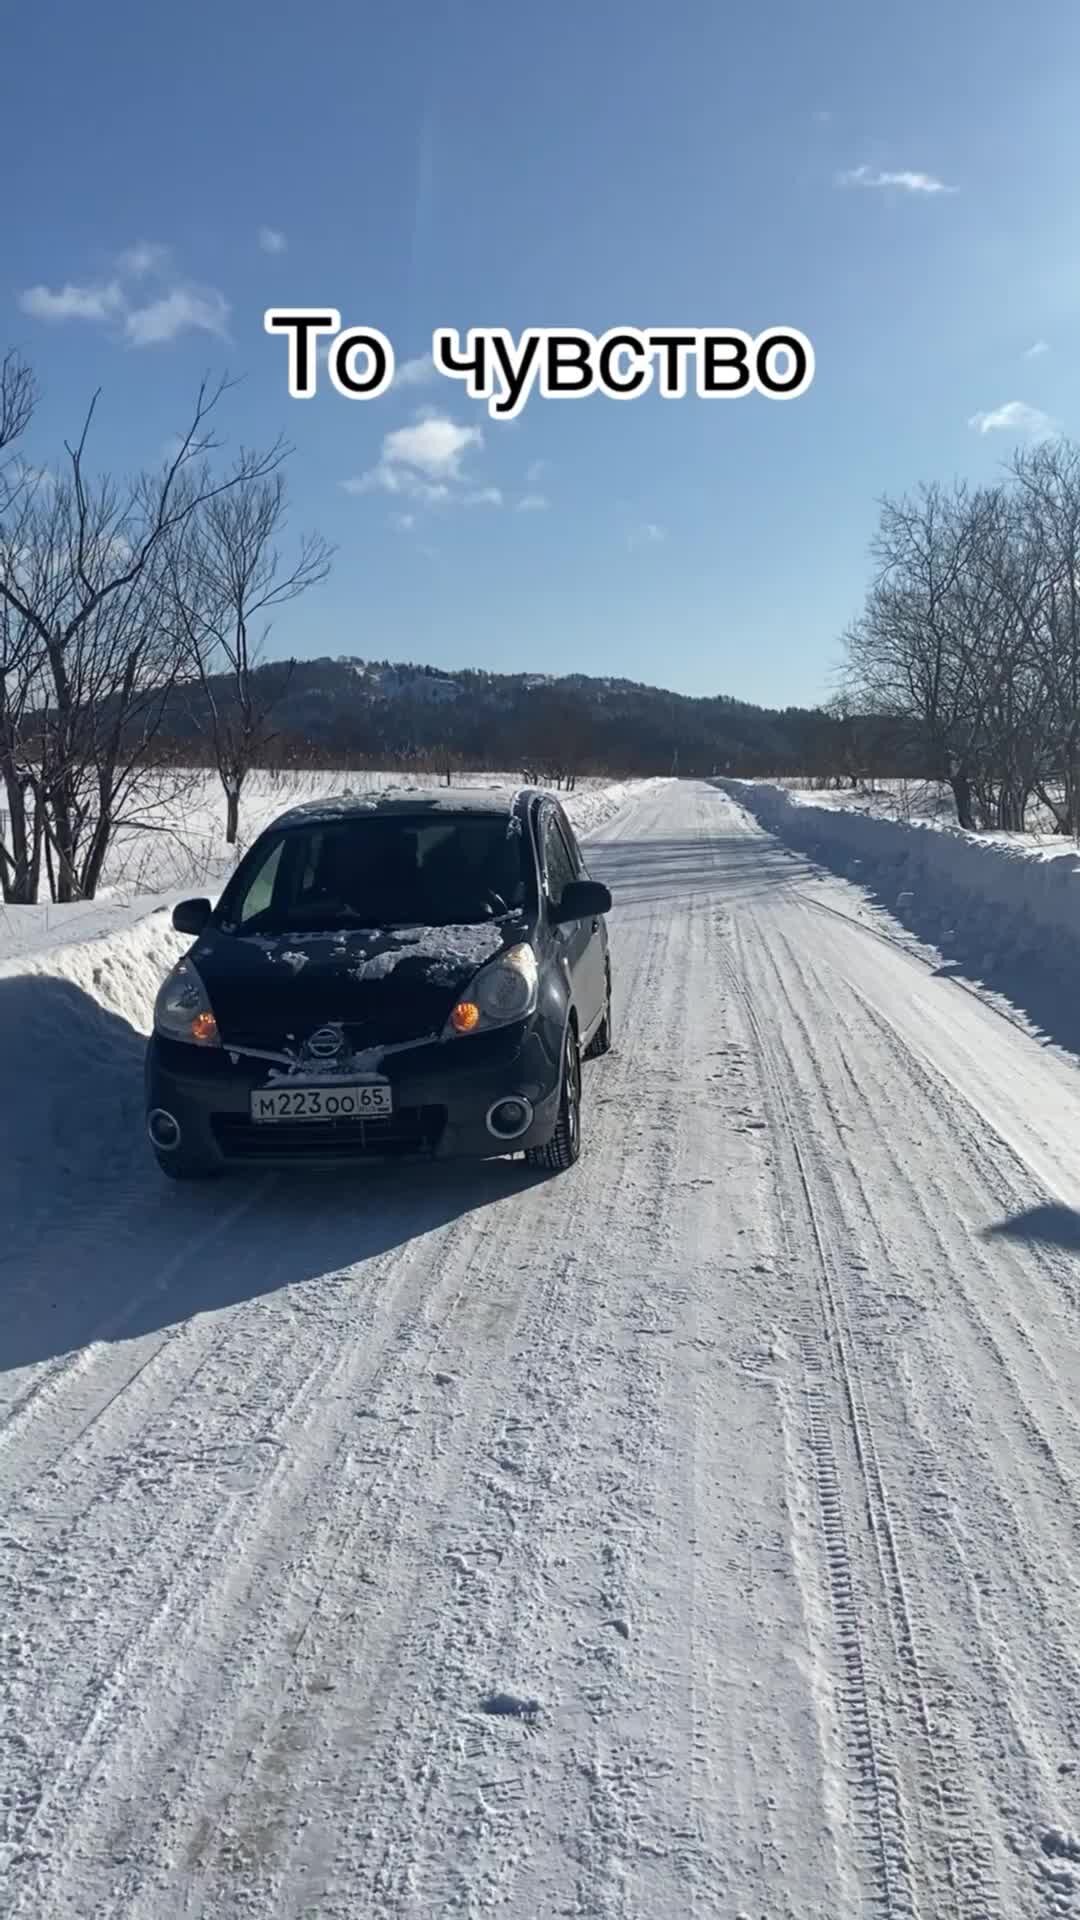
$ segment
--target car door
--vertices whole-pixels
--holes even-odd
[[[569,969],[574,1000],[583,1037],[590,1035],[602,1012],[605,989],[603,955],[599,934],[591,918],[584,921],[573,921],[554,929],[554,939],[564,955]],[[541,824],[541,847],[545,895],[553,907],[559,904],[566,886],[580,876],[557,810],[551,804],[544,808]]]

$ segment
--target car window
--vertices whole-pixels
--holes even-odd
[[[314,891],[322,851],[324,836],[319,832],[314,832],[305,837],[301,867],[297,882],[297,890],[300,898],[310,894]]]
[[[238,876],[237,901],[228,889],[221,902],[221,923],[267,932],[295,932],[339,929],[344,926],[441,926],[489,921],[523,906],[527,891],[521,838],[508,834],[505,815],[494,814],[430,819],[371,815],[282,829],[253,877]]]
[[[561,811],[557,817],[561,833],[567,848],[575,878],[579,879],[587,876],[587,869],[581,849],[569,820]]]
[[[267,912],[271,906],[275,882],[279,870],[284,842],[280,838],[260,862],[243,896],[236,914],[237,922],[242,925],[259,915]]]
[[[576,877],[572,860],[556,816],[549,814],[545,822],[543,843],[545,876],[550,900],[556,907],[561,901],[565,889]]]

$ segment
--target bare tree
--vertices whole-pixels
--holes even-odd
[[[40,811],[33,805],[32,782],[20,750],[21,732],[34,684],[34,636],[26,621],[3,602],[0,606],[0,772],[6,803],[6,832],[0,835],[0,891],[5,902],[30,903],[36,899],[39,880],[42,821]],[[30,426],[37,401],[36,385],[30,367],[12,349],[0,362],[0,513],[9,517],[35,478],[9,450]],[[12,564],[20,564],[20,542],[0,525],[0,543]]]
[[[1018,453],[1011,466],[1019,493],[1023,538],[1037,569],[1037,607],[1030,623],[1032,650],[1044,691],[1044,738],[1052,744],[1055,763],[1039,780],[1040,795],[1055,814],[1059,832],[1080,836],[1080,448],[1067,442],[1050,442]]]
[[[174,557],[191,522],[238,487],[273,475],[285,454],[280,441],[264,454],[246,454],[225,477],[216,477],[207,457],[218,448],[210,419],[229,383],[200,387],[188,428],[165,467],[122,484],[86,476],[86,449],[98,397],[91,403],[79,440],[66,446],[67,470],[53,487],[9,487],[0,524],[0,633],[21,693],[14,730],[18,780],[30,787],[55,899],[91,898],[97,889],[110,843],[121,825],[137,822],[151,777],[148,749],[162,722],[168,696],[184,666],[173,605]]]
[[[34,763],[27,749],[28,722],[41,687],[33,634],[24,621],[5,604],[0,604],[0,780],[3,784],[6,820],[0,838],[0,892],[7,903],[32,905],[37,899],[40,882],[44,818]]]
[[[241,460],[229,491],[209,500],[191,519],[185,539],[173,553],[173,589],[185,654],[199,687],[210,728],[214,759],[226,799],[226,841],[234,845],[238,836],[240,800],[245,781],[270,744],[273,713],[287,689],[295,662],[265,662],[269,611],[295,599],[328,576],[333,552],[320,535],[303,535],[291,569],[282,562],[276,543],[284,524],[287,503],[284,477],[278,472],[266,478]]]
[[[864,612],[846,634],[850,689],[868,710],[910,714],[919,724],[933,777],[949,783],[960,825],[976,828],[976,787],[987,740],[988,704],[1000,687],[1001,663],[988,654],[982,616],[994,588],[985,560],[988,532],[1002,512],[999,490],[956,487],[950,495],[938,486],[923,487],[915,500],[884,501],[872,551],[879,570]]]
[[[0,361],[0,455],[6,454],[9,447],[25,433],[31,422],[38,398],[35,380],[31,369],[14,350],[9,350]],[[11,472],[12,463],[9,456],[0,466],[0,509],[4,508],[10,490],[15,490],[23,481],[22,467],[16,467],[14,481]]]
[[[874,548],[879,570],[863,612],[846,635],[850,683],[863,705],[906,721],[917,729],[929,776],[949,782],[961,825],[1022,831],[1036,792],[1055,814],[1059,831],[1080,836],[1080,449],[1059,441],[1017,454],[1005,484],[973,490],[924,487],[915,501],[885,502]]]

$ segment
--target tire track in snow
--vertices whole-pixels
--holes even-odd
[[[886,1919],[919,1920],[915,1867],[901,1783],[884,1755],[892,1750],[889,1725],[879,1719],[873,1662],[866,1654],[840,1469],[833,1437],[835,1385],[822,1363],[816,1339],[806,1334],[800,1338],[808,1439],[813,1459],[834,1626],[839,1648],[842,1679],[840,1693],[851,1774],[853,1818],[863,1837],[862,1864],[869,1872],[875,1896]],[[781,1076],[746,985],[746,955],[741,936],[737,943],[738,969],[732,976],[733,989],[742,997],[747,1022],[757,1047],[765,1100],[783,1156],[785,1148],[794,1163],[780,1198],[788,1260],[797,1260],[804,1235],[796,1232],[791,1215],[794,1199],[816,1257],[814,1278],[825,1319],[831,1321],[823,1266],[825,1258],[807,1175],[799,1157]]]
[[[933,1115],[941,1127],[941,1154],[927,1156],[930,1168],[950,1149],[961,1148],[965,1167],[970,1170],[970,1195],[951,1164],[947,1184],[933,1170],[921,1169],[921,1186],[915,1185],[903,1156],[880,1129],[878,1111],[847,1057],[849,1049],[839,1042],[839,1059],[852,1098],[876,1137],[876,1149],[889,1164],[887,1191],[891,1213],[917,1226],[933,1248],[933,1271],[949,1277],[978,1344],[991,1358],[1008,1393],[1004,1404],[996,1393],[993,1402],[1000,1411],[1011,1408],[1040,1471],[1055,1481],[1056,1496],[1073,1503],[1078,1476],[1062,1465],[1035,1408],[1054,1395],[1062,1418],[1069,1417],[1074,1445],[1080,1441],[1072,1416],[1072,1396],[1065,1392],[1001,1285],[1000,1263],[1016,1259],[1018,1283],[1029,1264],[1073,1305],[1078,1293],[1068,1265],[1036,1245],[1022,1264],[1007,1245],[993,1262],[960,1216],[960,1200],[968,1200],[972,1218],[985,1211],[988,1198],[1007,1213],[1031,1203],[1033,1175],[952,1083],[936,1080],[888,1021],[880,1017],[850,981],[846,989],[891,1059],[893,1083],[912,1082],[920,1096],[920,1113]],[[838,1160],[848,1174],[883,1267],[893,1263],[879,1219],[881,1202],[871,1195],[846,1142],[846,1127],[837,1112],[823,1072],[812,1102],[806,1095],[802,1118],[808,1123],[825,1108],[835,1129]],[[1038,1369],[1034,1395],[1025,1392],[987,1312],[997,1298],[1019,1345]],[[833,1032],[846,1035],[853,1059],[861,1052],[841,1000],[833,1000]],[[1056,1346],[1060,1352],[1072,1329],[1064,1316],[1058,1323]],[[812,1036],[797,1012],[792,1016],[809,1051]],[[965,1282],[964,1269],[974,1266],[980,1285],[976,1292]],[[957,1236],[950,1239],[939,1222],[957,1221]],[[796,967],[795,950],[784,940]]]
[[[937,1670],[924,1664],[928,1699],[938,1735],[980,1801],[987,1872],[1010,1884],[1011,1912],[1037,1894],[1057,1900],[1068,1873],[1048,1857],[1043,1837],[1077,1823],[1069,1787],[1072,1762],[1055,1767],[1051,1756],[1072,1753],[1080,1733],[1071,1707],[1079,1683],[1068,1569],[1075,1564],[1080,1437],[1076,1414],[1075,1277],[1067,1257],[1052,1246],[981,1238],[987,1222],[1046,1198],[1039,1174],[958,1083],[958,1074],[981,1089],[986,1065],[973,1045],[970,1015],[962,1044],[934,1059],[920,1027],[917,1050],[893,1023],[913,1019],[905,999],[877,1006],[884,983],[876,969],[868,976],[859,948],[813,947],[770,921],[769,937],[800,987],[783,1021],[802,1037],[798,1120],[817,1152],[824,1109],[834,1130],[824,1173],[849,1232],[859,1219],[870,1257],[850,1267],[862,1354],[877,1365],[874,1406],[893,1420],[892,1444],[908,1526],[905,1560],[921,1601],[921,1626],[938,1652]],[[888,1342],[873,1335],[882,1297],[873,1276],[893,1269],[892,1245],[904,1248],[903,1287],[922,1292],[921,1317],[887,1373]],[[1016,1074],[996,1085],[991,1115],[1013,1134],[1013,1100],[1019,1101],[1019,1136],[1032,1129],[1022,1110],[1036,1050],[1027,1039],[1016,1054]],[[811,1029],[807,1014],[828,996],[828,1025]],[[893,1091],[889,1127],[881,1126],[880,1084]],[[1061,1083],[1058,1067],[1046,1063],[1047,1091]],[[852,1142],[867,1143],[866,1180]],[[996,1836],[996,1867],[990,1868],[986,1831]],[[1047,1156],[1032,1135],[1038,1166]]]
[[[941,1350],[900,1363],[899,1378],[910,1428],[903,1441],[911,1484],[925,1487],[922,1524],[939,1542],[934,1585],[952,1568],[956,1649],[942,1661],[931,1701],[940,1737],[953,1740],[958,1707],[972,1726],[993,1729],[990,1746],[965,1770],[981,1778],[1007,1836],[1006,1872],[1020,1859],[1041,1894],[1063,1877],[1043,1849],[1040,1835],[1075,1821],[1062,1775],[1047,1756],[1073,1750],[1079,1731],[1070,1707],[1080,1683],[1067,1570],[1077,1549],[1076,1494],[1080,1445],[1074,1397],[1053,1372],[1052,1359],[1076,1365],[1074,1318],[1058,1309],[1075,1294],[1067,1261],[1051,1249],[997,1242],[993,1260],[964,1218],[986,1216],[988,1199],[1008,1211],[1031,1203],[1034,1176],[1009,1143],[995,1133],[950,1078],[935,1078],[884,1016],[873,1017],[874,1032],[891,1060],[890,1080],[900,1087],[909,1078],[921,1097],[917,1110],[940,1127],[940,1142],[922,1143],[926,1166],[948,1165],[953,1171],[950,1185],[924,1170],[919,1190],[891,1133],[877,1143],[891,1170],[885,1188],[897,1221],[908,1225],[908,1257],[917,1251],[909,1230],[916,1221],[933,1251],[928,1270],[950,1283],[945,1297],[967,1320]],[[860,991],[848,982],[863,1030],[856,1035],[842,999],[833,1005],[844,1051],[849,1037],[854,1057],[866,1059],[865,1029],[872,1012]],[[1017,1306],[1029,1298],[1048,1320],[1038,1347]],[[851,1081],[868,1121],[877,1121],[866,1088]],[[1057,1415],[1058,1445],[1047,1434],[1045,1415]],[[954,1174],[957,1163],[967,1168],[970,1196]],[[982,1354],[998,1377],[976,1377]],[[964,1358],[963,1369],[940,1361],[950,1351]],[[864,1204],[869,1205],[854,1162],[848,1161]],[[1006,1773],[999,1763],[1003,1750],[1014,1756]],[[1036,1364],[1024,1385],[1024,1356]],[[879,1257],[888,1264],[888,1246],[880,1240]],[[880,1236],[879,1220],[868,1213],[868,1224]],[[941,1597],[934,1591],[940,1639]]]
[[[503,1542],[496,1590],[488,1583],[488,1618],[439,1600],[412,1623],[407,1604],[398,1599],[390,1638],[375,1652],[376,1670],[366,1676],[362,1700],[341,1703],[353,1725],[375,1704],[371,1737],[352,1748],[352,1765],[387,1783],[387,1793],[357,1799],[352,1815],[330,1807],[310,1828],[288,1866],[280,1894],[285,1912],[351,1916],[359,1903],[371,1915],[398,1915],[421,1898],[424,1912],[479,1898],[509,1900],[521,1859],[524,1821],[540,1812],[528,1765],[509,1795],[494,1790],[501,1768],[491,1760],[496,1782],[471,1786],[490,1742],[473,1716],[485,1681],[497,1684],[500,1673],[544,1668],[536,1639],[537,1584],[544,1585],[544,1540],[576,1502],[555,1498],[558,1472],[573,1473],[575,1434],[590,1405],[589,1375],[579,1356],[591,1319],[578,1305],[588,1268],[638,1187],[635,1162],[648,1157],[650,1139],[619,1123],[627,1095],[637,1085],[641,1036],[626,1028],[617,1054],[587,1070],[589,1082],[604,1089],[605,1118],[589,1127],[591,1155],[610,1159],[604,1187],[587,1190],[589,1158],[575,1171],[571,1209],[559,1221],[552,1260],[537,1289],[525,1298],[512,1347],[503,1346],[502,1392],[519,1375],[533,1374],[532,1356],[541,1356],[540,1379],[529,1388],[530,1421],[542,1450],[542,1463],[519,1450],[513,1482],[529,1486],[532,1463],[539,1491],[525,1523],[503,1508],[499,1483],[492,1492],[487,1461],[500,1453],[499,1435],[506,1416],[487,1391],[480,1397],[480,1419],[462,1434],[455,1526],[467,1539]],[[643,966],[624,978],[626,1006],[655,1006],[667,969],[667,939],[651,943]],[[457,1792],[479,1792],[485,1811],[478,1831],[456,1825],[451,1853],[437,1845],[454,1815],[447,1806]],[[477,1731],[464,1769],[447,1750],[447,1712],[451,1703]],[[531,1418],[549,1373],[557,1383],[555,1428]],[[663,1242],[664,1228],[650,1198],[643,1224],[643,1253]],[[395,1715],[379,1713],[380,1685],[392,1669],[399,1677]],[[467,1321],[461,1329],[463,1359],[476,1333]],[[329,1661],[348,1660],[348,1646],[340,1639]],[[410,1593],[426,1578],[421,1560]],[[445,1506],[436,1517],[435,1538],[446,1518]],[[543,1727],[528,1744],[543,1749]]]
[[[856,1345],[847,1316],[840,1272],[817,1191],[831,1187],[824,1167],[811,1168],[787,1089],[795,1075],[778,1020],[767,1033],[750,994],[751,969],[741,928],[736,943],[741,965],[735,979],[760,1051],[765,1085],[789,1165],[788,1192],[797,1200],[813,1255],[814,1279],[821,1312],[827,1365],[812,1332],[803,1336],[810,1441],[815,1456],[836,1616],[848,1685],[846,1699],[855,1764],[868,1789],[872,1810],[868,1835],[885,1912],[905,1916],[954,1914],[958,1920],[990,1920],[999,1910],[988,1842],[976,1832],[966,1808],[960,1763],[943,1742],[931,1716],[917,1631],[908,1596],[904,1565],[880,1463]],[[859,1475],[873,1565],[893,1647],[891,1664],[903,1703],[900,1730],[886,1712],[876,1726],[878,1710],[867,1677],[886,1650],[876,1644],[869,1659],[863,1643],[853,1585],[854,1514],[845,1515],[844,1481],[833,1436],[837,1393]],[[770,969],[790,1019],[798,1019],[768,936],[753,949]],[[901,1777],[904,1752],[911,1755],[910,1782]],[[895,1770],[884,1756],[896,1747],[902,1762]]]
[[[998,1275],[1002,1262],[1016,1260],[1018,1278],[1030,1267],[1076,1311],[1080,1304],[1074,1269],[1053,1251],[1034,1245],[1020,1262],[1006,1242],[994,1262],[970,1230],[965,1231],[964,1261],[955,1259],[956,1250],[934,1221],[955,1218],[961,1197],[967,1197],[953,1172],[948,1187],[931,1171],[930,1188],[940,1204],[932,1211],[922,1197],[917,1203],[940,1254],[940,1270],[951,1276],[977,1338],[1001,1372],[1011,1407],[1036,1460],[1055,1481],[1058,1497],[1074,1503],[1080,1465],[1080,1432],[1073,1417],[1074,1395],[1064,1389],[1048,1354],[1040,1349],[1014,1302],[1001,1287]],[[1054,1199],[1018,1154],[951,1080],[933,1074],[893,1025],[851,984],[848,989],[897,1071],[917,1087],[925,1111],[937,1116],[944,1137],[962,1151],[964,1163],[971,1171],[971,1213],[976,1218],[988,1198],[1007,1216],[1019,1214],[1035,1200],[1048,1203]],[[989,1315],[996,1305],[1036,1377],[1026,1392]],[[1067,1426],[1076,1457],[1071,1471],[1063,1462],[1038,1412],[1053,1407],[1060,1426]],[[1062,1316],[1049,1353],[1059,1353],[1076,1322]],[[898,1155],[890,1153],[897,1187],[913,1190]],[[982,1285],[977,1293],[964,1283],[964,1266],[975,1266]]]
[[[242,1308],[232,1310],[231,1334],[259,1348],[259,1368],[241,1365],[240,1377],[254,1396],[249,1415],[251,1428],[267,1431],[266,1392],[273,1392],[274,1362],[285,1369],[271,1415],[276,1446],[256,1505],[207,1492],[202,1503],[190,1500],[184,1513],[185,1541],[167,1524],[168,1563],[155,1556],[152,1531],[146,1526],[145,1550],[135,1566],[136,1591],[121,1593],[119,1640],[107,1669],[94,1673],[82,1723],[69,1710],[63,1721],[63,1747],[41,1762],[45,1786],[32,1824],[19,1843],[31,1851],[36,1843],[36,1829],[51,1824],[65,1833],[58,1865],[101,1830],[103,1811],[93,1789],[114,1745],[142,1740],[139,1773],[148,1789],[151,1754],[163,1768],[169,1715],[148,1726],[138,1713],[139,1674],[149,1678],[174,1665],[182,1670],[186,1645],[191,1647],[197,1671],[207,1663],[206,1621],[212,1619],[214,1642],[225,1645],[229,1619],[245,1615],[250,1597],[267,1573],[266,1558],[284,1532],[286,1545],[304,1540],[304,1529],[287,1524],[306,1503],[314,1473],[335,1485],[338,1453],[348,1448],[351,1428],[335,1428],[329,1443],[314,1424],[334,1399],[353,1405],[360,1392],[371,1392],[380,1369],[402,1367],[417,1340],[432,1345],[442,1324],[418,1309],[436,1307],[440,1293],[459,1282],[454,1304],[461,1302],[461,1254],[468,1269],[476,1235],[466,1216],[440,1235],[448,1261],[442,1270],[391,1255],[373,1265],[369,1301],[381,1276],[403,1267],[399,1282],[412,1283],[412,1300],[391,1297],[402,1319],[387,1314],[373,1350],[363,1351],[349,1338],[327,1347],[321,1326],[297,1351],[295,1327],[283,1321],[276,1344],[265,1349],[263,1321]],[[482,1261],[466,1276],[475,1284],[494,1262],[507,1229],[489,1236]],[[140,1454],[125,1459],[125,1473],[137,1482]],[[227,1342],[221,1342],[217,1353],[226,1379],[230,1371]],[[116,1496],[106,1483],[95,1498],[108,1509]],[[131,1821],[126,1804],[118,1823],[118,1838]],[[30,1888],[30,1912],[41,1911]],[[161,1512],[173,1504],[166,1487]]]

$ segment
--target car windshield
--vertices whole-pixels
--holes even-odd
[[[220,902],[219,923],[223,928],[268,933],[334,930],[351,925],[370,927],[463,925],[491,921],[523,905],[526,896],[522,835],[509,832],[507,814],[487,816],[363,817],[321,821],[268,834],[243,864]]]

